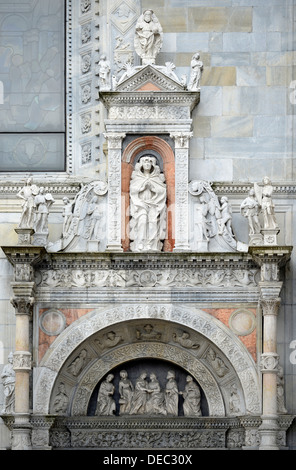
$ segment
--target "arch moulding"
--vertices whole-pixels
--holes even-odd
[[[81,346],[94,335],[107,328],[111,329],[121,323],[138,320],[155,320],[173,323],[181,328],[189,328],[212,343],[230,363],[240,384],[243,394],[246,413],[260,414],[261,407],[259,379],[256,365],[253,359],[239,339],[221,322],[202,310],[191,307],[166,304],[134,305],[97,309],[82,317],[66,329],[49,348],[35,371],[34,402],[33,407],[36,414],[49,414],[55,386],[64,366],[71,354]],[[115,352],[108,352],[110,364],[109,370],[116,364],[115,356],[124,354],[131,357],[153,356],[153,348],[161,347],[163,360],[172,357],[173,350],[180,353],[180,349],[160,342],[154,345],[150,343],[144,354],[145,344],[131,344],[119,347]],[[200,361],[196,360],[195,365],[186,369],[199,380],[203,371],[209,383],[213,386],[214,394],[219,401],[221,397],[216,381],[210,371],[205,368]],[[222,400],[216,407],[209,402],[209,408],[223,416]],[[192,355],[182,348],[181,355],[188,355],[180,366],[184,368],[185,360],[192,361]],[[100,358],[89,366],[95,370],[101,365]],[[80,380],[79,386],[81,391],[84,378],[90,374],[85,373]],[[87,397],[94,384],[91,384]],[[122,359],[122,363],[130,358]],[[97,383],[101,377],[97,376]]]

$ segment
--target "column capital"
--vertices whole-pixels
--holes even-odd
[[[188,148],[190,139],[193,137],[193,132],[171,132],[170,135],[171,138],[174,138],[176,148]]]
[[[262,308],[263,312],[263,316],[270,315],[278,315],[279,308],[281,303],[281,299],[278,297],[276,298],[261,298],[260,300],[260,304]]]
[[[107,141],[108,139],[108,144],[109,148],[116,149],[121,149],[122,144],[122,140],[126,137],[126,133],[106,132],[108,133],[104,133],[104,136]]]

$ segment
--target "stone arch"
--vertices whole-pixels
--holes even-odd
[[[219,378],[205,361],[205,357],[201,353],[199,358],[179,345],[158,341],[154,347],[159,348],[163,351],[162,357],[173,357],[173,351],[182,354],[183,360],[179,361],[182,367],[201,381],[210,404],[211,414],[217,413],[221,415],[228,414],[225,403],[232,383],[236,382],[241,390],[243,405],[243,411],[247,413],[259,414],[261,409],[259,380],[255,363],[243,344],[229,329],[218,320],[202,310],[183,306],[175,306],[170,304],[156,305],[124,305],[116,308],[98,309],[91,312],[78,320],[64,331],[48,350],[36,371],[36,383],[34,401],[34,413],[47,414],[51,412],[51,404],[57,389],[59,382],[63,382],[63,372],[71,355],[76,353],[83,348],[87,341],[92,341],[96,334],[102,334],[108,329],[115,329],[120,325],[127,325],[132,322],[154,321],[184,329],[188,329],[197,334],[199,338],[204,338],[207,343],[213,345],[217,352],[227,359],[233,373],[226,377]],[[134,342],[129,342],[107,352],[102,362],[103,355],[88,363],[81,376],[69,381],[69,389],[71,413],[75,413],[75,402],[86,397],[83,406],[87,406],[87,399],[98,380],[98,376],[92,373],[99,368],[105,369],[116,364],[116,356],[119,364],[123,358],[128,359],[128,352],[133,357],[152,355],[151,342],[147,344]],[[217,397],[211,401],[209,389]],[[209,385],[203,384],[206,379]]]
[[[129,251],[129,245],[128,227],[129,221],[129,195],[130,181],[135,162],[139,154],[142,154],[144,151],[151,152],[160,156],[162,160],[164,173],[167,186],[167,205],[168,209],[167,226],[167,238],[164,243],[164,251],[171,252],[174,247],[174,224],[175,216],[174,212],[175,202],[175,162],[174,153],[170,145],[163,139],[157,136],[152,136],[143,136],[135,139],[129,144],[127,146],[123,153],[122,160],[122,196],[124,208],[125,225],[124,236],[122,243],[124,251]]]

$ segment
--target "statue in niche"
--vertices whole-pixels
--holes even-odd
[[[104,382],[100,385],[97,401],[96,416],[110,416],[114,415],[116,408],[115,401],[113,397],[115,390],[115,388],[112,382],[114,378],[113,374],[108,374]]]
[[[120,397],[119,401],[120,407],[120,415],[129,414],[131,408],[134,392],[134,387],[132,383],[128,378],[128,373],[124,370],[123,369],[120,373],[119,390]]]
[[[183,406],[184,416],[189,417],[201,416],[201,411],[200,404],[201,396],[199,388],[197,384],[193,380],[192,376],[187,376],[186,381],[186,385],[184,391],[179,393],[183,395],[184,401]]]
[[[173,333],[173,338],[175,342],[179,344],[183,347],[189,349],[197,349],[201,346],[197,343],[196,343],[190,339],[190,336],[188,332],[182,331],[184,332],[180,335],[178,337],[176,333]]]
[[[178,407],[179,393],[174,371],[168,371],[167,378],[167,380],[165,392],[165,397],[166,411],[168,415],[174,416],[178,416]]]
[[[260,205],[257,199],[256,200],[255,191],[252,187],[249,192],[248,197],[241,203],[240,210],[241,214],[248,219],[249,227],[249,236],[260,234],[261,228],[261,224],[259,218],[260,209]]]
[[[13,368],[13,354],[11,351],[8,356],[8,363],[3,368],[1,376],[4,390],[4,407],[2,411],[3,414],[10,414],[14,412],[15,398],[15,372]]]
[[[130,216],[131,214],[130,229],[131,251],[135,252],[152,251],[161,251],[166,232],[166,201],[167,193],[164,175],[161,173],[155,157],[147,155],[140,158],[140,161],[136,164],[135,169],[132,175],[130,185]]]
[[[276,220],[274,208],[274,204],[272,199],[273,187],[269,178],[264,176],[263,181],[263,187],[259,186],[260,185],[254,182],[254,188],[257,199],[262,209],[264,225],[264,229],[272,229],[270,230],[278,229],[278,225]]]
[[[148,395],[148,399],[146,405],[146,413],[150,415],[167,415],[165,404],[165,398],[163,393],[161,390],[159,382],[155,374],[151,372],[150,377],[150,381],[148,384],[148,390],[147,388]]]
[[[200,89],[200,81],[202,73],[203,67],[203,63],[200,59],[200,55],[199,53],[195,53],[192,58],[191,63],[191,72],[188,86],[188,90],[191,91],[199,91]]]
[[[153,332],[154,328],[151,324],[147,324],[143,327],[144,331],[137,330],[136,332],[136,336],[137,340],[147,340],[151,341],[156,340],[160,340],[162,335],[160,334],[162,333],[154,331]]]
[[[66,393],[65,384],[61,382],[59,385],[58,389],[58,393],[55,398],[53,406],[53,412],[57,414],[62,415],[66,414],[68,406],[68,403],[69,399]]]
[[[146,412],[146,408],[148,388],[147,373],[145,372],[144,371],[136,381],[135,387],[132,404],[130,409],[130,413],[131,415],[136,414],[143,414]]]
[[[41,187],[38,193],[35,197],[34,203],[36,208],[36,217],[34,227],[35,233],[48,234],[48,221],[49,209],[51,205],[55,202],[54,199],[50,193],[44,194],[44,189],[45,188]]]
[[[17,197],[23,199],[22,210],[21,220],[20,221],[19,228],[29,228],[33,229],[34,225],[35,207],[35,196],[39,193],[39,189],[33,182],[32,178],[28,178],[25,186],[21,189],[17,195]]]
[[[208,361],[212,366],[216,373],[220,378],[224,377],[229,370],[222,359],[220,358],[212,348],[210,348],[206,356],[206,358]]]
[[[73,362],[72,362],[68,368],[72,375],[76,377],[76,375],[77,377],[84,367],[87,360],[87,352],[84,348],[80,353],[78,357],[77,356]]]
[[[155,15],[153,11],[148,9],[144,11],[142,15],[139,18],[136,25],[134,43],[136,53],[141,57],[143,65],[154,64],[157,54],[159,53],[162,46],[163,38],[163,31],[158,19]]]

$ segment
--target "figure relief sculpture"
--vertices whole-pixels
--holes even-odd
[[[95,240],[99,241],[102,237],[103,236],[102,231],[102,221],[104,214],[104,209],[102,205],[101,206],[99,198],[96,194],[92,199],[89,206],[87,213],[87,215],[91,217],[91,221],[89,231],[89,239],[91,240]]]
[[[167,377],[167,381],[166,385],[165,394],[166,409],[167,415],[174,416],[178,416],[178,409],[179,393],[174,371],[168,371]]]
[[[192,340],[190,338],[190,334],[187,332],[183,331],[181,335],[180,334],[178,337],[176,333],[173,333],[173,340],[177,343],[178,343],[183,347],[187,349],[199,349],[200,345]]]
[[[111,68],[110,63],[107,59],[106,55],[102,54],[99,60],[98,65],[98,70],[97,74],[99,75],[99,86],[101,91],[110,91],[111,87],[111,81],[110,74]]]
[[[210,348],[206,354],[206,358],[208,361],[212,366],[216,373],[220,378],[225,376],[229,370],[222,359],[220,358],[212,348]]]
[[[119,401],[120,407],[120,415],[129,414],[131,408],[133,397],[134,391],[134,387],[132,383],[128,378],[128,373],[124,370],[123,369],[120,373],[119,390],[120,397]]]
[[[249,192],[248,196],[241,204],[240,209],[241,215],[248,219],[249,229],[249,235],[251,239],[253,235],[260,235],[261,228],[261,224],[259,219],[260,209],[260,205],[256,197],[254,188],[251,188]]]
[[[61,415],[66,415],[68,406],[69,399],[67,393],[66,395],[66,391],[65,384],[61,382],[58,388],[58,393],[55,398],[53,406],[53,409],[54,413]]]
[[[113,374],[109,374],[106,379],[102,383],[99,390],[97,401],[96,416],[110,416],[114,415],[116,409],[116,405],[115,401],[113,397],[115,390],[115,388],[112,382],[114,378]]]
[[[230,394],[229,405],[229,409],[232,415],[236,415],[240,413],[241,412],[240,405],[240,400],[238,392],[238,388],[236,384],[233,384],[231,387]]]
[[[191,72],[188,86],[188,90],[191,91],[199,91],[200,89],[200,81],[202,73],[203,67],[203,63],[200,59],[200,55],[201,54],[197,53],[192,57],[191,64]]]
[[[170,368],[160,381],[155,372],[151,371],[148,376],[147,371],[142,371],[134,383],[130,380],[127,370],[120,370],[117,391],[112,382],[114,378],[114,374],[108,374],[105,380],[100,384],[97,400],[96,416],[112,416],[118,413],[121,416],[133,415],[136,416],[162,416],[179,417],[179,395],[183,396],[183,408],[184,416],[201,416],[201,395],[199,387],[194,381],[192,376],[186,376],[186,383],[184,391],[179,391],[175,371]],[[166,384],[164,382],[166,376]]]
[[[86,363],[87,359],[87,352],[84,348],[80,353],[78,357],[75,358],[68,368],[69,372],[74,376],[78,376],[84,367]]]
[[[28,228],[33,229],[34,225],[35,209],[35,196],[39,193],[39,188],[34,184],[32,178],[28,178],[26,184],[19,192],[16,196],[23,200],[22,207],[22,213],[19,228]]]
[[[72,221],[73,213],[72,214],[73,209],[74,201],[70,201],[68,197],[64,197],[63,200],[64,205],[63,212],[63,224],[62,237],[66,239],[69,235],[69,231],[70,225]]]
[[[4,407],[2,411],[3,414],[10,414],[14,412],[15,398],[15,372],[13,368],[13,353],[11,352],[8,356],[8,363],[3,368],[1,376],[4,390]]]
[[[137,21],[135,33],[134,44],[136,53],[141,57],[143,65],[154,64],[157,54],[159,53],[162,46],[163,38],[163,31],[159,21],[153,11],[148,9],[144,11]]]
[[[131,251],[137,252],[150,251],[161,251],[166,233],[166,203],[167,193],[164,175],[160,171],[156,158],[147,154],[139,159],[141,160],[136,164],[135,169],[132,175],[130,185],[130,213],[131,217],[130,224]]]
[[[150,377],[150,381],[148,384],[148,398],[146,406],[146,413],[149,415],[166,415],[167,413],[165,403],[165,399],[164,394],[161,389],[159,382],[155,374],[151,372]]]
[[[192,376],[187,376],[186,381],[186,385],[184,391],[179,393],[183,395],[184,400],[183,407],[184,412],[184,416],[188,417],[192,417],[201,416],[201,410],[200,406],[201,396],[199,388],[197,384],[193,380]]]
[[[145,414],[146,410],[146,408],[148,388],[147,373],[143,372],[136,381],[134,393],[133,398],[132,405],[130,409],[130,413],[131,415],[136,414]]]
[[[189,183],[189,193],[193,196],[192,201],[192,216],[190,242],[192,249],[201,252],[220,252],[247,251],[248,247],[243,243],[236,240],[232,226],[232,211],[230,203],[226,196],[222,196],[220,200],[215,193],[209,182],[198,180],[194,180]]]
[[[63,225],[61,237],[53,243],[49,243],[47,247],[50,252],[65,251],[85,252],[98,251],[99,244],[101,250],[104,251],[104,243],[106,243],[106,232],[105,228],[106,220],[105,216],[108,186],[105,181],[99,180],[86,184],[80,183],[80,188],[73,201],[66,197],[63,198]]]

